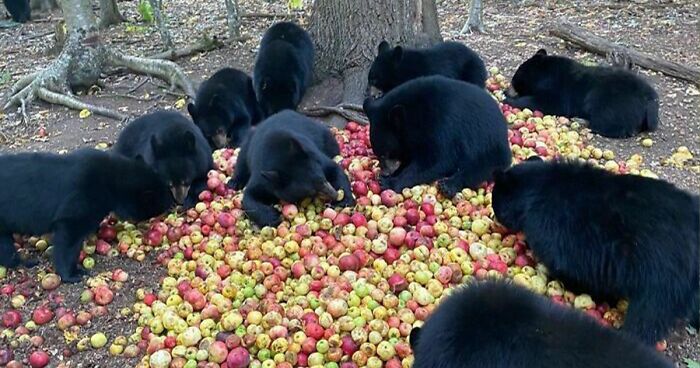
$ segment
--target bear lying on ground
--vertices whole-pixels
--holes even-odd
[[[341,167],[332,159],[339,154],[339,146],[329,129],[323,125],[291,110],[285,110],[265,120],[254,129],[243,144],[237,160],[234,176],[227,184],[238,191],[245,187],[242,205],[247,215],[259,226],[276,226],[281,222],[280,214],[273,206],[281,200],[290,203],[298,203],[304,199],[313,197],[319,194],[332,199],[337,206],[348,206],[354,203],[349,181]],[[339,188],[343,190],[343,199],[337,202]]]
[[[368,87],[373,98],[381,94],[385,94],[402,83],[419,77],[433,75],[440,75],[450,78],[464,81],[483,88],[487,77],[487,73],[484,63],[478,54],[463,44],[456,42],[442,42],[430,48],[421,49],[405,48],[401,46],[390,47],[389,42],[383,41],[378,45],[378,54],[371,65],[368,77]]]
[[[100,223],[111,211],[121,218],[142,221],[163,213],[167,210],[172,202],[166,186],[155,172],[142,162],[110,153],[92,149],[80,149],[65,155],[42,153],[28,153],[0,155],[0,217],[0,265],[7,267],[16,267],[22,262],[14,246],[13,233],[25,235],[38,235],[53,233],[53,261],[55,269],[65,283],[77,282],[85,272],[77,266],[78,257],[85,237],[97,230]]]
[[[629,137],[645,131],[655,131],[659,124],[659,98],[653,87],[640,77],[624,69],[599,66],[586,66],[568,58],[559,56],[548,56],[545,49],[540,49],[535,55],[523,63],[516,72],[512,80],[512,88],[518,97],[507,97],[504,103],[519,108],[528,108],[549,114],[583,118],[587,120],[591,130],[605,137],[616,138]]]
[[[183,204],[187,207],[194,205],[199,194],[189,190],[194,181],[206,183],[208,171],[214,167],[210,146],[200,130],[190,121],[180,113],[171,111],[157,111],[137,118],[124,128],[113,148],[115,152],[130,158],[143,160],[158,173],[171,190],[173,198],[177,204]]]
[[[195,123],[200,129],[214,150],[228,146],[238,147],[248,131],[261,120],[262,116],[254,92],[251,78],[245,73],[239,70],[231,68],[223,68],[212,75],[207,81],[203,82],[197,93],[196,102],[188,104],[188,111]]]
[[[472,84],[440,76],[430,76],[415,79],[402,84],[379,99],[365,99],[364,109],[370,121],[370,138],[373,150],[379,160],[383,170],[382,187],[399,192],[403,189],[437,180],[440,191],[450,198],[464,188],[473,188],[492,178],[493,171],[510,167],[512,159],[507,137],[507,124],[497,103],[485,90]]]
[[[414,368],[511,368],[515,367],[540,368],[672,368],[672,364],[654,350],[615,330],[601,326],[590,317],[571,308],[562,306],[522,288],[506,282],[489,280],[456,289],[451,296],[447,297],[428,318],[422,328],[414,328],[410,335],[410,343],[414,353]]]
[[[628,298],[630,303],[623,329],[650,345],[664,338],[677,321],[697,315],[699,234],[700,218],[698,197],[685,192],[664,181],[632,175],[617,175],[586,164],[573,162],[543,162],[537,159],[531,159],[502,173],[496,173],[492,200],[494,213],[499,222],[512,230],[525,232],[529,246],[538,260],[547,267],[552,277],[562,280],[567,288],[588,293],[599,299]]]
[[[30,20],[31,16],[30,0],[3,0],[4,3],[13,21],[20,23],[25,23]]]
[[[314,47],[311,39],[307,32],[297,25],[290,22],[281,22],[275,24],[266,31],[262,39],[254,67],[253,82],[256,95],[265,118],[284,109],[296,109],[312,80],[314,53]]]

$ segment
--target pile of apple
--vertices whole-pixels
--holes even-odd
[[[130,336],[115,337],[109,347],[110,354],[131,357],[143,354],[139,367],[204,367],[208,368],[275,367],[411,367],[412,355],[407,339],[412,328],[421,324],[441,299],[455,287],[475,279],[504,276],[559,303],[581,309],[604,325],[620,326],[626,305],[623,301],[616,306],[595,303],[588,295],[574,295],[555,280],[549,279],[545,267],[536,263],[522,234],[513,234],[495,222],[491,205],[491,183],[475,190],[465,189],[450,200],[439,195],[434,184],[404,189],[401,193],[381,189],[378,182],[379,169],[369,142],[369,128],[350,121],[344,129],[334,131],[342,152],[336,161],[347,171],[357,203],[356,208],[332,208],[317,200],[279,206],[284,220],[278,227],[256,230],[241,209],[242,193],[227,189],[225,183],[235,169],[237,151],[226,149],[214,153],[216,169],[209,172],[208,189],[200,194],[200,203],[183,215],[172,214],[146,224],[135,225],[107,220],[81,253],[81,260],[86,267],[94,264],[93,254],[113,256],[119,254],[142,261],[148,252],[157,251],[156,261],[168,271],[157,290],[137,290],[134,307],[121,313],[137,319],[139,328]],[[509,138],[515,162],[531,156],[583,158],[614,172],[655,175],[642,167],[641,155],[619,162],[611,151],[599,149],[585,143],[589,131],[569,119],[501,105],[509,127]],[[501,100],[507,83],[495,67],[486,85],[497,100]],[[107,336],[96,336],[96,345],[108,345]],[[86,336],[79,340],[87,344],[93,339]]]

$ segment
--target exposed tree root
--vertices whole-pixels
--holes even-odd
[[[71,47],[66,47],[64,51],[45,69],[25,76],[15,83],[11,90],[10,97],[3,107],[3,111],[15,106],[20,107],[24,123],[30,121],[26,111],[28,105],[37,98],[50,103],[62,105],[77,110],[87,109],[93,113],[120,120],[126,119],[128,116],[119,112],[104,107],[92,105],[81,101],[73,96],[68,84],[68,72],[72,57],[71,53],[67,51]],[[172,88],[179,87],[190,97],[194,97],[194,90],[190,81],[177,65],[170,61],[135,57],[126,55],[108,48],[104,48],[107,63],[119,67],[124,67],[135,72],[155,76],[168,82]]]
[[[172,89],[177,87],[181,88],[187,96],[194,98],[195,94],[194,89],[190,80],[174,62],[168,60],[164,60],[144,58],[127,55],[107,48],[107,62],[112,65],[118,67],[125,67],[135,72],[154,76],[169,82]]]
[[[369,122],[362,112],[362,108],[358,105],[352,104],[342,104],[337,106],[322,106],[312,107],[305,110],[301,111],[305,115],[313,117],[324,117],[333,114],[338,115],[347,120],[356,122],[363,125],[368,125]]]
[[[110,109],[82,102],[70,95],[53,92],[45,88],[39,88],[37,91],[37,96],[43,100],[50,103],[61,105],[77,110],[81,110],[86,109],[94,113],[115,119],[122,120],[126,120],[128,116]]]

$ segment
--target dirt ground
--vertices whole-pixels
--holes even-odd
[[[488,66],[497,66],[510,77],[520,63],[543,46],[551,53],[567,55],[586,62],[605,63],[603,58],[580,50],[548,35],[546,29],[549,24],[563,20],[579,25],[603,37],[654,55],[700,69],[698,17],[700,2],[693,0],[640,0],[631,2],[610,0],[534,1],[486,0],[484,15],[487,34],[459,34],[468,12],[466,0],[437,0],[443,37],[464,42],[482,55]],[[700,120],[698,114],[700,95],[697,86],[644,69],[637,69],[656,86],[661,98],[661,126],[657,132],[626,140],[611,140],[596,136],[591,139],[598,147],[611,149],[623,160],[636,153],[643,156],[645,164],[661,177],[696,193],[700,192],[699,160],[693,159],[680,166],[668,165],[666,161],[679,146],[686,146],[695,155],[700,154]],[[0,152],[72,150],[77,147],[113,143],[123,123],[94,115],[81,120],[77,111],[38,102],[30,107],[31,123],[21,123],[20,114],[12,112],[0,116]],[[308,21],[304,12],[288,14],[285,1],[246,0],[241,2],[242,13],[265,13],[283,15],[275,18],[245,17],[242,22],[242,35],[251,37],[248,41],[230,43],[218,50],[181,59],[176,61],[197,84],[222,66],[231,66],[250,71],[260,37],[269,24],[284,18],[298,18],[303,24]],[[57,13],[37,15],[34,21],[20,27],[0,30],[0,101],[5,101],[13,81],[46,65],[53,59],[45,53],[53,44],[53,30],[61,15]],[[163,82],[144,76],[117,74],[104,79],[106,87],[80,97],[91,103],[104,105],[136,116],[160,108],[174,108],[181,97],[169,92]],[[175,43],[180,47],[192,43],[202,34],[226,38],[224,1],[165,0],[165,5]],[[110,336],[133,333],[135,322],[125,318],[115,318],[116,311],[133,304],[133,291],[137,288],[154,288],[164,270],[122,258],[101,258],[97,261],[97,270],[111,270],[119,266],[132,275],[109,308],[112,313],[95,321],[80,334],[102,330]],[[118,3],[129,22],[104,30],[103,38],[120,49],[140,55],[148,55],[162,50],[156,28],[140,23],[135,0]],[[670,338],[667,352],[680,367],[686,367],[686,359],[700,361],[700,337],[689,329],[680,326]],[[124,358],[115,358],[94,350],[78,354],[71,367],[124,367]],[[56,328],[46,329],[44,348],[58,356],[63,349],[64,343]],[[77,299],[85,285],[63,285],[57,290],[65,296],[68,307],[78,308]],[[639,142],[647,136],[653,140],[653,145],[646,149]],[[28,271],[25,276],[36,279],[36,271]],[[15,277],[20,279],[26,272],[21,270]],[[37,134],[45,128],[47,136]]]

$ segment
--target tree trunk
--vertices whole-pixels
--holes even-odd
[[[461,31],[462,34],[468,33],[470,32],[485,33],[485,29],[483,23],[482,17],[483,9],[483,5],[482,0],[470,0],[470,7],[468,19]]]
[[[119,11],[118,6],[116,0],[100,0],[100,28],[105,28],[111,25],[118,24],[125,20]]]
[[[163,42],[165,50],[174,50],[174,44],[168,28],[167,21],[164,16],[161,9],[162,3],[160,0],[148,0],[151,6],[157,27],[161,36],[161,41]]]
[[[31,10],[34,11],[46,12],[51,11],[58,8],[59,7],[56,0],[31,0],[30,2]]]
[[[240,33],[240,15],[239,11],[238,0],[225,0],[225,3],[227,11],[227,23],[229,35],[231,39],[239,37]]]
[[[97,21],[92,11],[91,0],[59,0],[68,32],[64,47],[58,57],[46,68],[20,78],[13,86],[10,92],[10,97],[3,109],[19,106],[25,122],[29,120],[25,107],[36,98],[52,103],[60,104],[73,109],[86,109],[95,113],[118,119],[125,119],[125,115],[112,110],[82,102],[73,95],[72,89],[92,86],[96,83],[106,66],[125,67],[137,73],[149,74],[170,82],[171,86],[182,88],[187,96],[194,96],[194,91],[190,81],[174,62],[163,60],[147,59],[125,55],[104,45],[97,28]]]
[[[336,101],[321,101],[325,105],[336,105],[342,102],[351,103],[360,103],[363,99],[366,86],[368,69],[376,54],[377,46],[384,39],[393,44],[400,44],[408,46],[425,46],[433,44],[441,40],[437,15],[435,0],[358,0],[348,1],[326,0],[315,0],[310,28],[310,32],[315,43],[316,56],[315,65],[315,80],[327,89],[329,79],[335,79],[335,84],[342,83],[342,96],[335,96]],[[326,97],[329,91],[312,91],[310,99],[317,95]],[[306,100],[306,105],[318,105],[321,100],[313,101]]]

